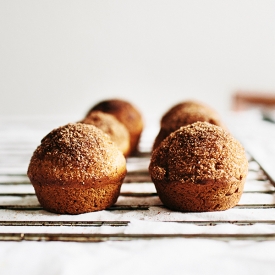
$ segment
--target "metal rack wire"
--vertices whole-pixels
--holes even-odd
[[[148,166],[150,159],[149,145],[152,138],[145,134],[143,138],[144,150],[136,156],[128,159],[128,173],[122,186],[121,193],[116,204],[107,210],[79,215],[58,215],[44,211],[38,203],[33,189],[26,175],[27,167],[31,154],[51,124],[45,124],[42,128],[40,122],[31,120],[21,122],[19,131],[17,128],[19,123],[17,119],[16,121],[2,122],[0,141],[0,241],[62,241],[89,242],[165,238],[198,238],[224,240],[275,240],[275,195],[274,183],[255,160],[249,156],[249,171],[245,188],[241,201],[237,206],[227,211],[203,213],[183,213],[172,211],[164,207],[158,197],[148,172]]]

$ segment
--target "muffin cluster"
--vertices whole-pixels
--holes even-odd
[[[35,190],[36,195],[43,208],[51,212],[63,214],[78,214],[106,209],[115,203],[120,193],[120,189],[126,174],[126,157],[138,150],[138,144],[141,133],[143,129],[143,123],[142,118],[138,110],[130,103],[122,100],[114,99],[100,103],[90,110],[84,119],[76,123],[70,123],[53,130],[42,139],[41,143],[34,152],[29,165],[27,173],[30,180]]]
[[[42,139],[40,144],[34,152],[30,161],[27,174],[35,190],[38,200],[44,209],[54,213],[65,214],[79,214],[107,209],[116,202],[120,193],[120,189],[126,175],[126,159],[138,152],[139,142],[144,125],[141,113],[129,102],[117,99],[111,99],[100,102],[91,108],[81,121],[64,125],[53,130]],[[154,141],[152,153],[148,170],[162,203],[171,210],[197,212],[226,210],[236,205],[239,201],[242,194],[248,169],[248,164],[244,148],[226,129],[218,115],[213,109],[201,103],[194,101],[185,101],[174,106],[165,113],[161,119],[159,132]]]

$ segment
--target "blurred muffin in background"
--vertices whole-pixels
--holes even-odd
[[[126,127],[120,122],[116,119],[116,117],[110,114],[101,112],[102,111],[91,111],[84,119],[79,122],[81,123],[90,124],[95,126],[110,136],[111,140],[115,143],[122,152],[125,157],[129,156],[130,150],[130,136],[128,131]]]
[[[164,139],[171,133],[175,131],[181,127],[191,124],[198,121],[205,122],[222,127],[224,127],[216,111],[204,104],[199,102],[189,100],[191,101],[185,101],[175,105],[164,114],[161,120],[160,125],[160,130],[158,134],[155,139],[153,146],[153,150],[157,148]]]
[[[96,111],[101,111],[112,115],[126,127],[129,132],[130,138],[130,150],[129,154],[131,155],[137,152],[140,138],[142,132],[144,127],[144,124],[142,116],[139,110],[129,102],[124,100],[118,99],[111,99],[105,100],[100,102],[91,108],[87,115],[87,118],[91,112]]]

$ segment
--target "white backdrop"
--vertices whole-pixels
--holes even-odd
[[[275,1],[227,0],[188,0],[155,0],[118,1],[108,0],[45,1],[33,0],[0,0],[0,117],[12,114],[29,115],[49,114],[54,115],[67,114],[81,117],[92,105],[105,98],[119,97],[131,101],[145,114],[152,113],[160,115],[178,101],[186,99],[198,99],[211,105],[220,112],[229,110],[231,93],[239,89],[275,92]]]

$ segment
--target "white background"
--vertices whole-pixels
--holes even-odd
[[[0,116],[17,114],[22,115],[68,115],[83,116],[89,108],[102,99],[118,97],[131,101],[145,114],[152,113],[160,115],[178,101],[188,99],[198,99],[213,106],[217,111],[222,112],[230,109],[231,94],[238,89],[246,90],[275,92],[275,1],[230,0],[216,1],[191,0],[187,1],[180,0],[132,1],[80,0],[74,1],[0,0]]]

